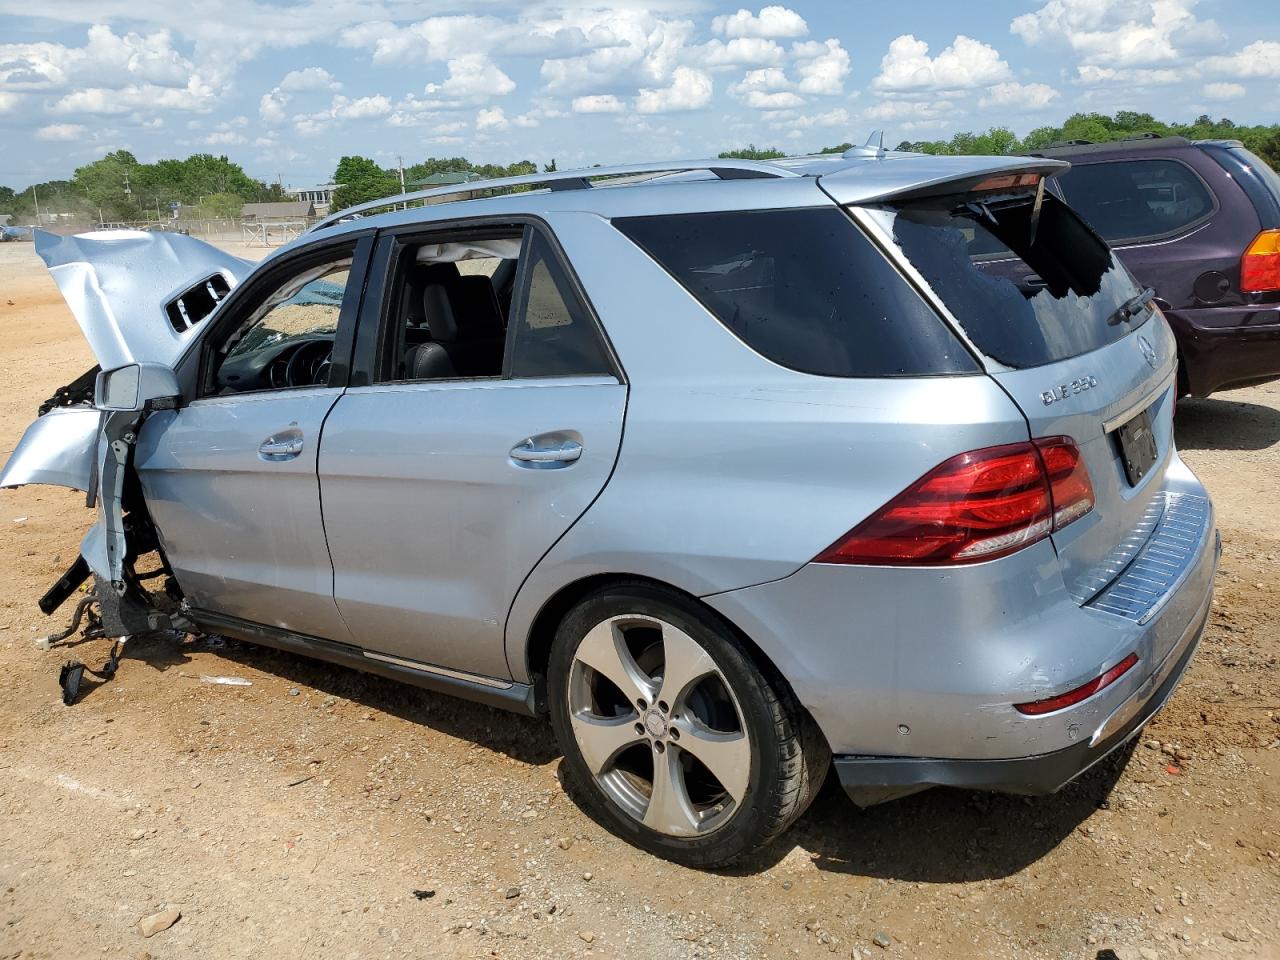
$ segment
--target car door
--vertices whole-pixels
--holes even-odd
[[[429,237],[395,236],[382,239],[370,276],[384,276],[380,309],[366,309],[358,334],[352,386],[337,402],[326,426],[318,465],[337,606],[366,655],[495,678],[510,677],[503,642],[505,620],[517,589],[542,556],[579,518],[605,485],[617,458],[627,391],[595,317],[553,242],[541,227],[515,226]]]
[[[350,638],[332,596],[332,569],[324,537],[316,469],[321,428],[345,384],[351,338],[372,239],[331,242],[313,246],[254,277],[218,312],[204,341],[197,396],[177,410],[160,412],[148,419],[140,433],[135,461],[145,498],[173,572],[189,603],[197,609],[315,637],[343,640]]]
[[[1191,163],[1205,163],[1212,173],[1214,161],[1192,150],[1182,159],[1149,156],[1076,163],[1056,180],[1065,198],[1115,250],[1140,283],[1153,288],[1162,306],[1177,310],[1239,296],[1225,287],[1229,277],[1237,276],[1241,251],[1238,225],[1242,218],[1256,220],[1250,207],[1235,195],[1218,198]]]

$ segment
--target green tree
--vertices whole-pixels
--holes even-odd
[[[746,147],[722,151],[718,154],[718,158],[725,159],[734,158],[752,160],[765,160],[785,158],[787,154],[775,148],[759,148],[753,143],[749,143]]]
[[[398,174],[382,168],[373,160],[362,156],[354,155],[341,157],[334,174],[334,182],[340,185],[333,195],[331,210],[338,210],[400,193]],[[410,176],[407,169],[406,177]]]

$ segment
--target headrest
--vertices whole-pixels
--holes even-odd
[[[482,275],[456,276],[446,283],[428,283],[423,292],[423,305],[425,321],[434,341],[443,343],[462,342],[503,336],[503,326],[501,309],[490,278]]]

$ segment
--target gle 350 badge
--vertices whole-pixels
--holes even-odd
[[[1041,392],[1041,399],[1046,406],[1084,392],[1097,386],[1098,382],[1094,376],[1088,375],[1063,384],[1057,385],[1053,389]]]

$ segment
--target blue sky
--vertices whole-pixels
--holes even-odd
[[[476,161],[557,160],[561,168],[599,162],[703,156],[749,141],[800,153],[884,129],[890,144],[1001,124],[1021,133],[1079,110],[1141,109],[1172,120],[1208,113],[1254,123],[1280,121],[1280,3],[1275,0],[993,0],[983,3],[796,2],[765,6],[686,0],[575,2],[300,0],[286,5],[250,0],[43,0],[39,3],[0,0],[0,183],[16,187],[70,174],[77,165],[123,147],[145,161],[197,152],[225,153],[256,176],[299,186],[325,180],[343,153],[364,153],[389,166],[434,155],[464,155]]]

